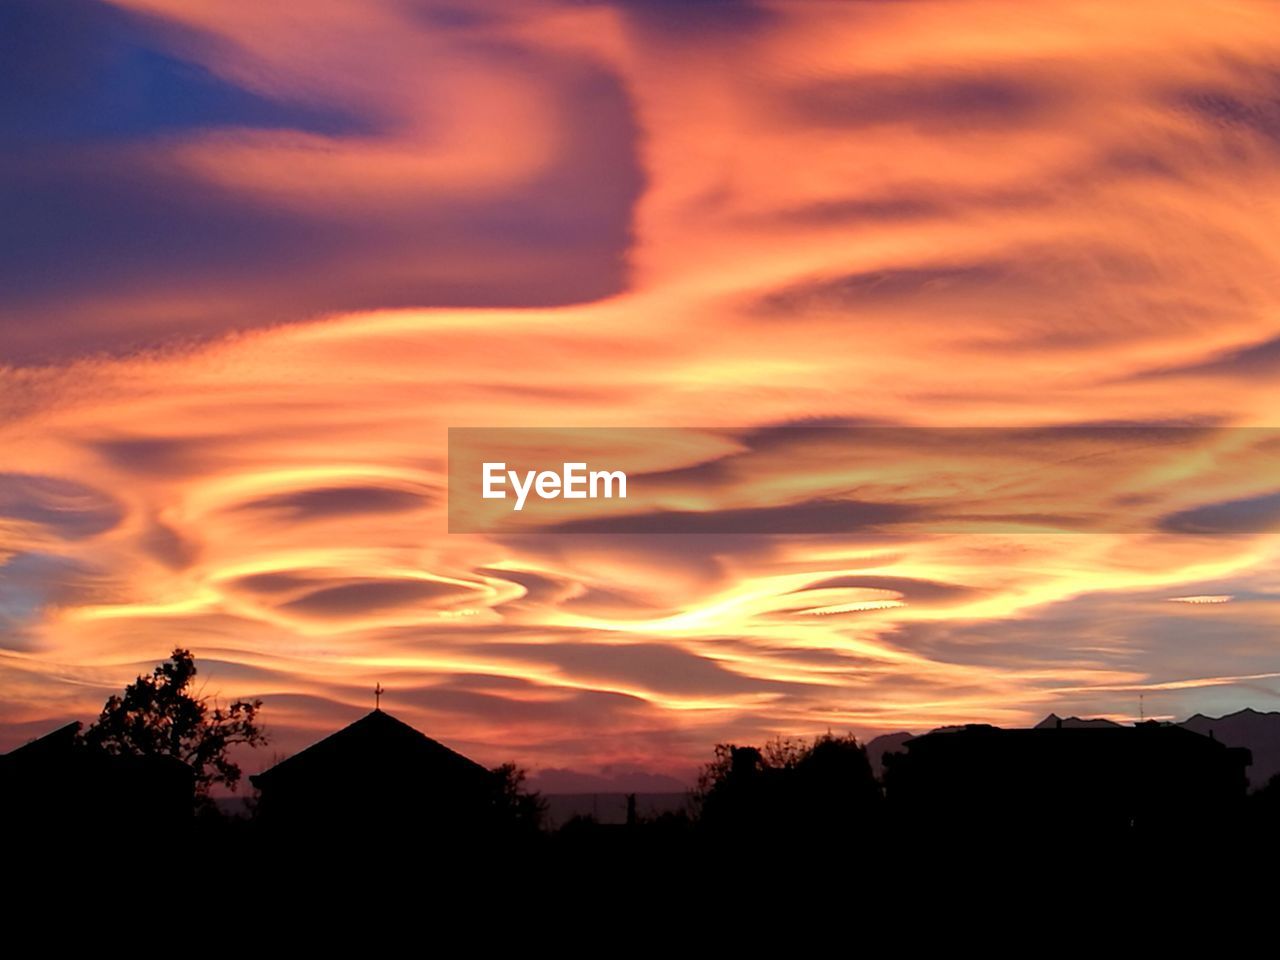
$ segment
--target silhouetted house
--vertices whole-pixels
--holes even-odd
[[[978,724],[916,737],[906,742],[906,753],[892,758],[885,779],[888,800],[916,828],[998,832],[1014,838],[1021,833],[1088,834],[1135,831],[1153,832],[1208,827],[1220,822],[1245,795],[1249,753],[1177,726],[1150,722],[1132,726],[1002,729]]]
[[[494,809],[495,777],[490,771],[377,708],[359,720],[249,779],[260,792],[258,816],[262,823],[285,832],[321,830],[331,834],[393,833],[402,837],[431,835],[454,836],[485,829]]]
[[[77,735],[81,726],[77,721],[64,726],[0,757],[0,819],[8,828],[17,825],[55,826],[60,833],[75,832],[98,836],[171,829],[191,819],[194,807],[194,774],[189,766],[171,757],[112,755],[82,743]]]

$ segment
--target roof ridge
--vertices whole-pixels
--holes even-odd
[[[257,786],[262,778],[273,780],[281,770],[286,772],[305,768],[308,764],[324,763],[326,758],[338,758],[353,753],[353,745],[364,743],[378,754],[390,747],[392,753],[402,754],[407,762],[445,763],[459,769],[465,766],[478,771],[485,771],[485,767],[378,707],[346,726],[314,742],[249,779]],[[354,752],[367,752],[356,747]]]

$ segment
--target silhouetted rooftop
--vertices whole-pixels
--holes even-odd
[[[2,756],[6,760],[29,762],[55,754],[62,754],[74,746],[76,737],[82,726],[81,722],[73,721],[23,745]]]
[[[454,751],[380,709],[376,709],[357,721],[260,773],[250,777],[251,782],[260,789],[295,780],[325,780],[337,774],[360,774],[373,769],[417,768],[443,781],[476,780],[488,777],[488,771],[481,765]]]
[[[1101,749],[1106,745],[1144,742],[1158,740],[1163,743],[1176,744],[1182,750],[1222,751],[1228,748],[1212,738],[1178,725],[1151,721],[1130,726],[1108,723],[1101,725],[1069,725],[1064,721],[1061,726],[1049,726],[1043,723],[1033,728],[1001,728],[984,724],[970,724],[963,727],[931,732],[906,742],[908,750],[918,751],[923,746],[940,745],[949,746],[964,743],[982,742],[1041,746],[1068,742],[1075,748]]]

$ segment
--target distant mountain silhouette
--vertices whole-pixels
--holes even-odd
[[[1206,736],[1211,736],[1230,747],[1243,747],[1252,751],[1253,763],[1247,772],[1252,790],[1266,785],[1270,778],[1280,772],[1280,712],[1259,712],[1248,707],[1234,713],[1215,718],[1197,714],[1184,721],[1181,726]]]

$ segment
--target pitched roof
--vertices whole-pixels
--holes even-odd
[[[63,752],[74,746],[75,738],[82,726],[81,722],[73,721],[17,748],[3,756],[7,758],[26,760],[32,760]]]
[[[327,780],[335,776],[358,775],[376,770],[394,770],[409,771],[444,781],[479,782],[490,775],[483,766],[448,748],[380,709],[376,709],[357,721],[282,761],[264,772],[251,776],[249,781],[260,788],[287,781]]]

